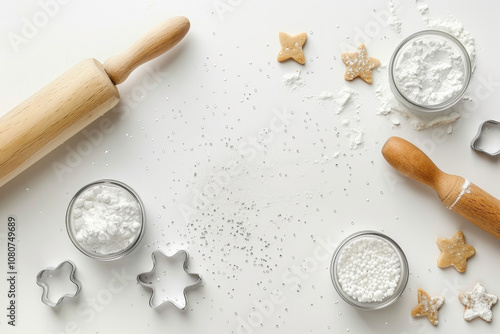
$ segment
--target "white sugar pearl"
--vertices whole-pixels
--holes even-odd
[[[360,302],[378,302],[393,295],[399,281],[401,272],[400,261],[395,251],[386,240],[375,237],[361,237],[346,245],[340,255],[337,266],[338,278],[342,289],[346,294]]]

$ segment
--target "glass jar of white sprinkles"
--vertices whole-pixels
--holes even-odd
[[[407,260],[403,251],[396,242],[384,234],[374,231],[367,230],[354,233],[341,242],[333,256],[330,271],[333,284],[340,297],[350,305],[361,309],[372,310],[384,308],[394,303],[403,292],[409,279],[409,269]]]

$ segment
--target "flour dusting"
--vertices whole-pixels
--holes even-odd
[[[475,40],[469,31],[465,30],[463,24],[458,20],[450,15],[448,18],[443,18],[431,19],[429,13],[429,6],[425,0],[416,0],[417,9],[421,15],[424,22],[429,30],[430,29],[440,30],[448,33],[458,39],[464,46],[468,52],[471,60],[472,71],[474,71],[476,63],[475,64],[476,52]]]
[[[416,3],[417,9],[421,15],[425,23],[427,23],[429,20],[429,9],[428,4],[424,1],[426,0],[416,0]]]
[[[387,22],[390,28],[399,36],[401,35],[402,25],[402,21],[398,14],[396,10],[395,5],[393,0],[388,0],[388,10],[390,15],[388,18]]]
[[[303,78],[300,76],[301,70],[297,70],[294,72],[283,75],[283,85],[290,87],[293,90],[297,89],[296,88],[305,86],[305,82]]]
[[[336,93],[332,92],[323,92],[318,95],[306,95],[306,98],[310,99],[314,99],[324,101],[334,101],[338,107],[335,114],[340,114],[350,107],[354,103],[357,93],[348,86],[344,86],[343,88]],[[359,106],[355,107],[359,109]]]
[[[308,95],[307,94],[306,98],[314,98],[318,100],[334,100],[336,95],[335,94],[334,92],[322,92],[322,93],[316,96]]]
[[[463,24],[455,18],[450,17],[446,19],[436,19],[428,21],[427,28],[432,29],[440,30],[448,33],[458,39],[463,45],[467,51],[469,55],[471,62],[472,67],[472,71],[474,71],[476,66],[476,47],[474,38],[469,31],[465,30]]]
[[[350,144],[349,148],[352,150],[355,150],[359,148],[363,145],[364,141],[364,130],[361,128],[350,128],[346,135],[350,140]]]
[[[400,121],[394,118],[394,114],[399,114],[409,121],[412,127],[417,130],[420,131],[439,126],[450,126],[460,118],[460,114],[454,111],[445,116],[441,114],[438,116],[432,113],[424,113],[411,111],[400,103],[392,94],[388,87],[380,86],[375,90],[375,96],[379,103],[376,115],[386,116],[390,115],[390,119],[393,125],[399,125]]]

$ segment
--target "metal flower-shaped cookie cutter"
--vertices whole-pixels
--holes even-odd
[[[181,310],[183,310],[187,307],[188,301],[186,291],[191,288],[197,286],[202,280],[200,275],[188,272],[188,253],[184,250],[180,250],[171,256],[168,256],[161,251],[157,250],[152,253],[153,267],[151,271],[139,274],[137,278],[138,283],[147,288],[152,290],[149,302],[150,307],[154,309],[159,307],[166,303],[169,303]],[[169,298],[161,302],[157,305],[154,304],[155,290],[153,283],[153,280],[159,276],[155,274],[157,267],[157,257],[160,256],[168,260],[174,260],[176,257],[183,256],[183,269],[187,275],[194,279],[194,283],[188,285],[184,287],[183,292],[184,300],[184,304],[177,303],[176,301]]]
[[[62,302],[64,298],[71,298],[77,296],[81,290],[82,285],[80,281],[75,277],[76,267],[74,263],[68,260],[63,262],[56,267],[55,268],[51,267],[45,269],[39,272],[36,278],[36,283],[44,289],[42,294],[41,301],[45,304],[51,307],[56,307]],[[49,286],[45,280],[53,275],[51,273],[62,271],[64,266],[69,266],[71,270],[69,277],[69,280],[76,285],[76,292],[72,293],[66,294],[61,297],[55,302],[49,299]]]
[[[479,128],[477,133],[471,142],[471,148],[476,151],[479,152],[483,153],[490,156],[496,156],[500,155],[500,146],[499,144],[499,149],[495,151],[491,151],[483,149],[478,147],[478,142],[482,135],[484,129],[489,125],[496,126],[498,127],[500,123],[499,121],[492,120],[488,120],[480,124]]]

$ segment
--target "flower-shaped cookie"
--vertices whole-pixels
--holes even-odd
[[[139,274],[137,277],[138,282],[145,287],[151,289],[152,293],[149,302],[150,308],[156,308],[168,302],[172,304],[180,310],[184,310],[187,305],[187,299],[186,290],[197,285],[201,282],[201,277],[197,274],[189,273],[187,269],[188,254],[185,250],[180,250],[170,257],[160,251],[156,251],[152,252],[153,268],[151,271]],[[159,303],[155,300],[159,298]]]

